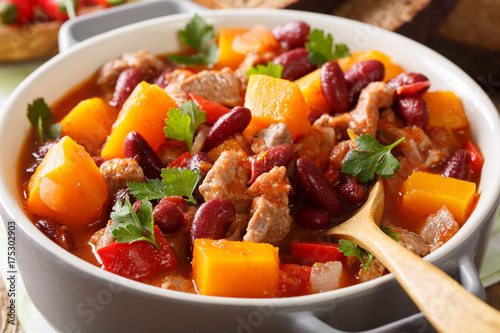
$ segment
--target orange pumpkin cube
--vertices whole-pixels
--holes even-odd
[[[261,54],[268,52],[278,52],[280,49],[280,45],[278,41],[274,36],[273,33],[262,25],[258,24],[246,32],[242,34],[235,36],[232,45],[232,49],[237,52],[244,54],[251,52],[255,52]]]
[[[95,153],[99,150],[106,140],[111,131],[112,126],[118,115],[117,111],[111,106],[100,98],[97,97],[88,99],[82,101],[76,106],[65,116],[61,122],[61,131],[63,136],[67,135],[77,142],[82,145],[91,153]]]
[[[419,215],[426,215],[437,212],[444,204],[452,214],[457,222],[462,226],[472,211],[476,197],[476,185],[475,183],[425,172],[415,171],[405,182],[403,186],[404,192],[402,200],[403,209]]]
[[[330,113],[330,107],[324,96],[322,91],[320,75],[321,73],[321,69],[318,69],[300,78],[295,81],[302,93],[306,102],[311,110],[311,114],[316,114],[320,115],[324,113]]]
[[[51,218],[67,226],[83,226],[91,224],[99,218],[108,194],[105,181],[93,159],[84,148],[76,143],[70,137],[65,136],[49,150],[39,166],[31,177],[28,184],[28,192],[29,196],[26,205],[27,210],[39,216]]]
[[[456,94],[450,91],[437,91],[433,92],[427,92],[422,95],[427,104],[429,111],[428,127],[436,127],[447,128],[453,130],[459,130],[469,128],[469,122],[460,99]]]
[[[218,41],[219,55],[218,62],[215,64],[216,68],[220,68],[229,67],[234,70],[237,69],[240,64],[245,58],[247,54],[238,52],[233,49],[233,42],[236,36],[242,35],[248,31],[248,29],[224,28],[220,28],[218,36]]]
[[[215,296],[260,298],[273,297],[277,290],[279,274],[279,265],[278,248],[266,243],[256,243],[221,240],[195,239],[193,254],[193,278],[200,294]]]
[[[251,121],[243,133],[245,139],[250,140],[258,130],[269,127],[271,124],[281,122],[285,124],[290,132],[293,140],[309,131],[311,124],[308,118],[310,113],[310,109],[296,83],[286,80],[264,75],[253,75],[249,77],[244,106],[250,110],[252,114]]]
[[[113,125],[111,133],[108,137],[100,155],[106,159],[119,158],[124,158],[123,147],[124,140],[130,131],[135,131],[141,134],[155,152],[165,140],[165,134],[163,129],[165,126],[165,120],[170,108],[177,108],[175,101],[162,89],[156,85],[143,82],[138,84],[124,104],[119,114],[117,119]]]

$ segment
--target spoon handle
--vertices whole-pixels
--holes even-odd
[[[491,307],[469,292],[453,279],[439,269],[400,245],[382,232],[378,226],[372,223],[365,223],[363,229],[344,236],[356,242],[379,259],[394,276],[420,309],[439,332],[467,333],[472,332],[500,332],[500,312]]]

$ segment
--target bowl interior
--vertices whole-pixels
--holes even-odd
[[[38,97],[44,97],[49,105],[61,97],[70,89],[88,77],[107,61],[124,53],[147,49],[156,54],[174,52],[182,49],[177,37],[177,31],[183,28],[193,14],[189,13],[154,19],[129,26],[92,38],[53,58],[36,71],[19,86],[6,103],[0,115],[0,198],[4,220],[13,220],[38,243],[48,251],[78,268],[103,279],[109,279],[109,274],[69,254],[50,241],[23,214],[23,204],[16,181],[16,165],[24,138],[30,126],[26,114],[26,106]],[[399,35],[357,22],[325,15],[282,10],[227,10],[205,12],[201,14],[216,30],[221,27],[251,27],[258,23],[270,27],[294,20],[302,20],[333,35],[336,42],[346,43],[352,51],[376,49],[392,57],[393,62],[412,72],[420,72],[428,76],[431,82],[431,90],[452,90],[461,98],[470,121],[474,140],[480,147],[485,157],[485,161],[479,190],[481,196],[476,209],[469,220],[456,236],[443,247],[429,256],[429,260],[446,253],[472,233],[493,207],[499,195],[500,183],[500,173],[496,171],[500,158],[498,146],[500,139],[500,124],[497,111],[487,96],[476,83],[456,66],[430,49]],[[123,279],[130,286],[146,292],[163,293],[173,296],[171,292]],[[380,283],[375,281],[345,289],[360,290]],[[250,300],[231,300],[218,298],[218,302],[245,302]],[[177,292],[175,296],[189,298],[195,296]],[[342,296],[345,290],[331,292]],[[321,298],[325,295],[311,295],[311,297]]]

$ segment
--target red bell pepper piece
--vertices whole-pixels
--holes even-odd
[[[469,140],[468,140],[466,144],[465,149],[470,152],[470,166],[471,170],[474,175],[479,175],[481,171],[482,167],[484,163],[484,159],[478,148]]]
[[[307,266],[302,266],[294,264],[286,264],[281,266],[280,267],[280,275],[278,283],[277,297],[289,297],[306,295],[310,294],[310,283],[311,267]]]
[[[25,24],[33,21],[34,16],[33,1],[31,0],[0,0],[0,24]]]
[[[292,250],[291,254],[303,260],[305,264],[309,263],[310,264],[317,262],[340,261],[344,259],[344,254],[339,251],[339,244],[331,243],[307,242],[296,242],[292,244]]]
[[[220,104],[203,98],[192,93],[188,93],[188,98],[199,106],[201,111],[204,111],[206,114],[206,121],[211,124],[215,123],[219,117],[231,111],[230,109]]]
[[[67,7],[65,0],[37,0],[37,2],[42,9],[54,20],[65,21],[70,18],[68,14],[70,11]],[[77,0],[72,0],[73,8],[76,12],[79,4]]]
[[[191,153],[187,152],[178,157],[167,165],[170,168],[179,167],[177,168],[182,168],[187,167],[188,160],[191,158]]]
[[[176,267],[179,263],[167,241],[161,232],[158,226],[155,225],[154,230],[155,234],[155,238],[160,246],[159,250],[152,244],[146,241],[139,241],[132,243],[120,243],[114,242],[98,250],[97,252],[101,259],[105,270],[124,277],[135,280],[143,280]]]

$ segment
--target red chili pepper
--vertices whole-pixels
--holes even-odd
[[[123,4],[126,1],[124,0],[88,0],[91,2],[95,4],[98,4],[103,5],[107,7],[115,6]]]
[[[151,243],[144,241],[139,241],[132,243],[120,243],[114,242],[98,250],[98,254],[101,259],[104,266],[105,270],[133,280],[143,280],[170,269],[176,267],[179,263],[167,241],[161,232],[158,226],[155,225],[154,230],[155,234],[155,238],[160,246],[159,250]]]
[[[319,262],[338,261],[343,260],[344,254],[339,251],[339,244],[331,243],[308,242],[308,243],[296,242],[292,244],[292,250],[291,254],[301,259],[306,263],[313,264],[311,263]]]
[[[168,164],[168,167],[171,168],[175,167],[182,168],[187,167],[187,163],[191,156],[191,153],[187,152],[186,152]]]
[[[484,159],[478,148],[469,140],[468,139],[465,149],[470,152],[470,158],[471,162],[470,167],[473,174],[478,175],[480,174],[482,167],[484,163]]]
[[[311,272],[311,267],[307,266],[302,266],[294,264],[285,264],[280,267],[280,275],[278,285],[277,297],[287,297],[300,296],[310,294],[310,288],[309,284]]]
[[[66,0],[37,0],[38,5],[47,13],[51,19],[60,21],[64,21],[70,18],[69,17],[70,10],[68,9]],[[79,3],[75,0],[70,0],[73,5],[73,9],[76,11],[78,7]]]
[[[231,111],[230,109],[220,104],[203,98],[192,93],[188,93],[188,98],[198,105],[202,111],[206,112],[206,121],[211,124],[215,123],[219,117]]]
[[[0,24],[11,24],[15,23],[20,24],[24,24],[28,23],[32,21],[34,17],[34,13],[33,4],[31,0],[0,0]]]

